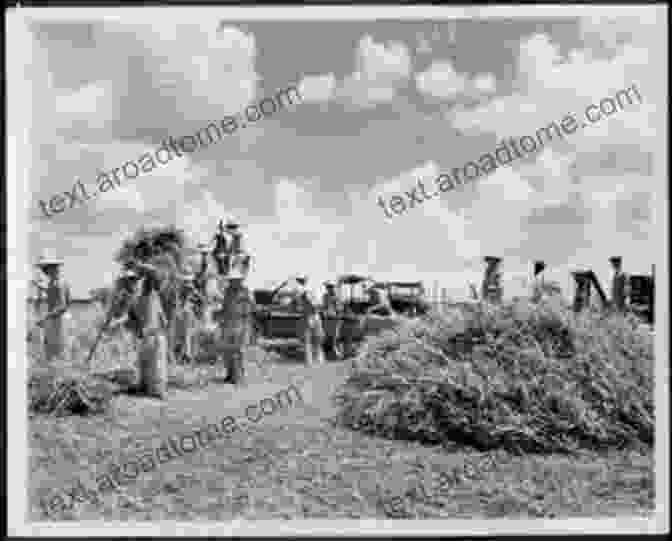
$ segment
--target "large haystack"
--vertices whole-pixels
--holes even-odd
[[[580,447],[597,448],[653,444],[653,349],[651,336],[634,317],[604,317],[595,311],[576,315],[557,297],[535,303],[525,300],[496,307],[476,304],[471,309],[463,308],[450,315],[434,315],[369,340],[355,363],[354,372],[339,393],[342,423],[373,434],[435,443],[457,441],[483,449],[501,447],[514,451],[548,452],[573,450]]]

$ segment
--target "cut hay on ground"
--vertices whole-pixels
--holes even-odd
[[[54,369],[45,368],[34,370],[29,379],[29,409],[36,413],[49,414],[57,416],[78,415],[93,415],[107,412],[113,395],[113,388],[108,382],[75,370],[68,371],[60,368],[58,374]]]
[[[653,445],[653,350],[651,337],[634,317],[604,317],[594,311],[576,315],[557,296],[537,303],[518,301],[496,307],[478,304],[447,315],[434,315],[369,340],[355,363],[353,374],[336,396],[341,406],[341,421],[348,426],[373,434],[435,443],[456,441],[482,449],[503,448],[516,452],[568,452],[581,447],[599,448]]]

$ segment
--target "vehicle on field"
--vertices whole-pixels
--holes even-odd
[[[303,314],[298,309],[292,291],[287,289],[291,279],[287,279],[274,289],[255,289],[253,293],[255,302],[254,321],[254,336],[272,339],[298,339],[302,337],[303,328],[302,323]]]
[[[394,311],[408,317],[414,317],[423,315],[427,313],[430,307],[429,303],[424,299],[424,287],[422,282],[387,282],[386,284],[390,303]]]
[[[369,290],[375,287],[382,287],[381,282],[376,282],[370,277],[352,274],[339,276],[335,284],[337,295],[343,306],[342,313],[335,315],[322,314],[326,338],[325,341],[329,348],[347,357],[354,355],[365,337],[394,327],[399,323],[398,317],[392,312],[388,315],[377,315],[369,312],[375,305]]]

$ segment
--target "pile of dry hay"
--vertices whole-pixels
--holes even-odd
[[[451,315],[432,315],[367,341],[355,364],[353,373],[336,396],[341,406],[340,419],[345,425],[376,435],[434,443],[459,442],[482,449],[503,448],[515,452],[570,452],[582,447],[597,448],[636,446],[652,447],[654,438],[653,383],[653,339],[634,317],[603,316],[596,312],[574,314],[559,296],[536,303],[521,300],[496,307],[480,304],[457,310]]]
[[[29,409],[35,413],[50,414],[57,416],[80,415],[92,415],[106,412],[110,406],[114,392],[113,385],[99,378],[89,375],[77,370],[64,370],[60,367],[58,371],[47,368],[45,369],[34,369],[29,379],[28,386]]]

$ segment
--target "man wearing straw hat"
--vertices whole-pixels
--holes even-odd
[[[159,294],[161,278],[161,272],[156,266],[135,261],[125,269],[122,277],[126,295],[122,313],[108,324],[108,329],[113,329],[122,324],[131,328],[138,341],[138,370],[139,390],[145,394],[163,399],[167,390],[169,349],[168,336],[169,321],[163,309]]]
[[[224,381],[237,385],[243,384],[245,374],[243,354],[244,348],[248,345],[254,309],[254,301],[250,291],[243,283],[245,275],[235,268],[223,279],[227,282],[222,302],[222,309],[215,314],[221,332],[220,336],[225,350],[224,356],[227,369],[227,375]]]
[[[62,260],[46,256],[41,258],[36,265],[45,275],[48,279],[47,287],[41,288],[46,297],[47,313],[35,323],[44,329],[44,354],[47,361],[63,356],[69,345],[68,322],[71,317],[68,311],[71,301],[70,286],[62,279],[61,272]]]
[[[229,239],[228,248],[228,266],[229,270],[238,268],[242,274],[247,275],[250,264],[250,256],[245,250],[243,244],[243,233],[239,230],[240,224],[234,217],[230,216],[225,225],[225,229]]]

